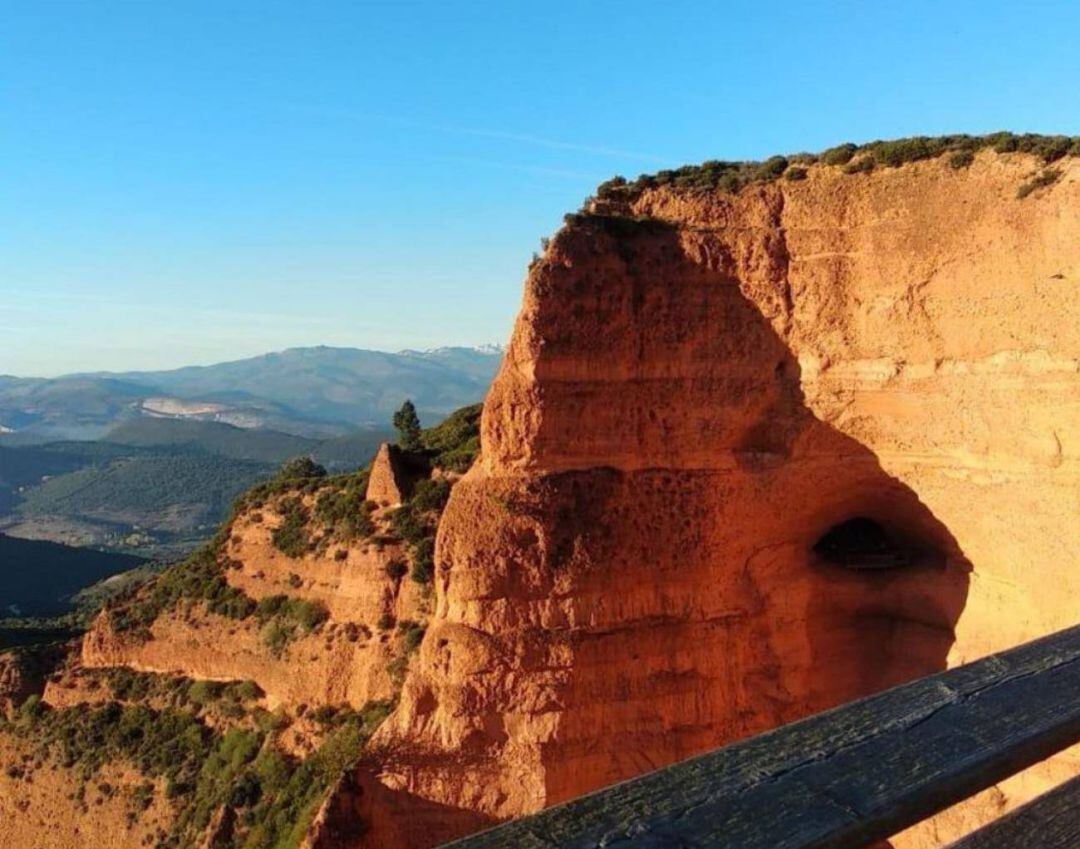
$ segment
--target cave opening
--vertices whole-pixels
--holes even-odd
[[[813,546],[813,551],[824,561],[851,569],[887,569],[911,565],[916,560],[916,551],[912,545],[874,519],[863,516],[855,516],[830,527]]]

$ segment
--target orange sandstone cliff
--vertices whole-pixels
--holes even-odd
[[[1031,156],[982,151],[966,169],[935,159],[857,174],[813,164],[800,179],[754,184],[734,195],[661,186],[597,202],[569,220],[531,270],[509,350],[484,407],[481,459],[455,488],[438,532],[435,612],[397,707],[375,738],[386,753],[381,781],[401,793],[499,818],[519,815],[886,687],[1075,624],[1080,613],[1080,373],[1080,160],[1064,159],[1058,181],[1018,199],[1018,190],[1040,167]],[[898,845],[936,846],[989,813],[1080,769],[1076,755],[1045,766],[899,840]],[[854,551],[817,543],[850,519],[871,520],[890,569]]]
[[[241,705],[196,703],[198,721],[213,729],[249,728],[270,711],[275,722],[260,744],[301,759],[321,750],[320,720],[344,710],[390,714],[328,791],[306,807],[294,844],[311,849],[425,849],[501,819],[517,816],[869,693],[1077,623],[1080,613],[1080,157],[1061,158],[1053,181],[1030,153],[982,151],[969,158],[940,157],[868,171],[818,163],[732,191],[660,181],[604,192],[558,232],[531,267],[511,345],[483,408],[481,455],[463,478],[439,468],[419,474],[387,447],[367,476],[364,532],[315,528],[324,482],[301,482],[245,506],[227,528],[212,563],[223,585],[191,582],[138,629],[117,627],[114,613],[100,616],[73,658],[43,686],[45,704],[56,710],[117,699],[116,673],[130,698],[133,672],[154,705],[173,704],[198,681],[245,683]],[[107,786],[132,784],[125,810],[147,807],[118,830],[108,798],[86,803],[86,787],[19,739],[0,737],[19,765],[0,781],[0,801],[35,825],[3,835],[10,846],[144,845],[171,833],[190,810],[111,763]],[[1080,754],[1066,753],[893,840],[899,849],[936,847],[1080,769]],[[435,540],[434,575],[419,566],[431,544],[394,517],[453,483]],[[225,846],[254,828],[242,793],[205,823],[204,844]],[[280,599],[321,614],[302,629],[284,630]],[[306,544],[295,549],[284,533],[298,514],[307,517]],[[0,667],[13,699],[33,676]],[[354,519],[358,506],[346,498],[332,520]]]

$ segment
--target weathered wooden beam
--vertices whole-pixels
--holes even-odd
[[[1080,775],[957,842],[948,849],[1077,849],[1080,845]]]
[[[451,844],[454,849],[604,849],[676,847],[683,849],[858,849],[897,832],[1080,740],[1080,626],[1002,653],[916,681],[594,793]]]

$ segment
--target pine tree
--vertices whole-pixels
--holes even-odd
[[[394,414],[393,423],[399,434],[398,444],[402,448],[409,451],[415,451],[420,450],[422,446],[420,440],[421,426],[416,410],[411,400],[406,400],[400,409]]]

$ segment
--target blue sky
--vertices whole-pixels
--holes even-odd
[[[949,3],[431,2],[8,2],[0,19],[0,374],[49,375],[75,370],[149,368],[218,361],[297,345],[329,344],[388,349],[505,341],[519,303],[524,269],[540,240],[603,179],[714,158],[739,159],[903,135],[1012,130],[1080,134],[1079,3]]]

